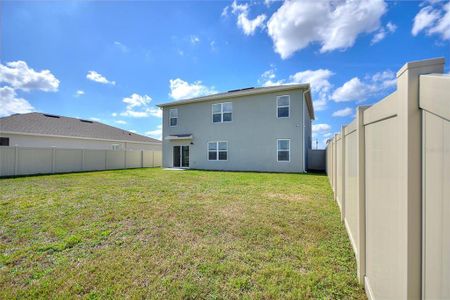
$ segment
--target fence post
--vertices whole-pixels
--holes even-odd
[[[155,151],[152,151],[152,167],[155,167]]]
[[[333,140],[333,159],[334,165],[333,163],[334,168],[333,173],[333,178],[334,196],[334,200],[337,201],[337,161],[337,134],[335,134]]]
[[[15,147],[15,154],[14,171],[14,172],[15,177],[18,173],[18,169],[19,157],[19,150],[17,144]]]
[[[341,193],[342,198],[341,201],[341,219],[342,223],[344,221],[345,213],[345,162],[345,150],[345,127],[347,126],[342,126],[341,129],[341,142],[342,148],[341,146],[342,151],[341,155],[342,163],[342,168],[340,176],[342,176],[342,181],[341,186],[340,188],[342,192]]]
[[[404,273],[406,277],[405,295],[407,299],[421,299],[421,276],[422,248],[421,250],[422,216],[421,200],[422,192],[422,161],[421,152],[422,148],[421,137],[421,115],[419,107],[419,77],[421,74],[436,73],[443,73],[444,59],[441,58],[417,62],[407,63],[397,72],[397,82],[399,102],[399,121],[401,153],[400,170],[402,179],[401,186],[401,203],[403,212],[405,213],[403,226],[406,230],[404,256],[406,260]]]
[[[51,172],[54,173],[55,173],[55,147],[52,147],[52,161]]]
[[[80,150],[82,151],[81,164],[81,171],[85,170],[84,169],[85,163],[85,149]]]
[[[366,274],[366,224],[365,191],[365,148],[364,115],[363,111],[369,107],[367,106],[362,106],[357,108],[356,115],[356,144],[357,152],[356,150],[357,160],[357,182],[356,187],[357,187],[358,217],[358,244],[357,271],[358,280],[360,284],[364,284],[364,278]]]

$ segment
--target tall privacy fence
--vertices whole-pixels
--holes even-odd
[[[397,74],[397,90],[373,106],[358,108],[355,120],[346,126],[327,143],[327,173],[357,260],[358,279],[363,283],[369,299],[450,299],[450,75],[442,75],[444,63],[443,58],[409,63],[402,67]]]
[[[154,151],[144,150],[140,151],[126,150],[103,150],[81,149],[43,148],[19,147],[0,147],[0,176],[9,176],[52,173],[58,173],[103,170],[152,167],[160,167],[162,159],[161,151]]]

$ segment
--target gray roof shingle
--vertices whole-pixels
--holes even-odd
[[[6,117],[0,118],[0,132],[11,132],[37,134],[46,135],[63,136],[87,138],[112,140],[123,141],[151,143],[161,143],[161,141],[134,133],[118,128],[94,121],[54,115],[39,113],[29,113],[25,114],[16,114]]]

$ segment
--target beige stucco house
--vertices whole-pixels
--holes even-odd
[[[0,146],[14,146],[23,147],[46,148],[52,147],[70,149],[90,149],[113,150],[146,150],[161,151],[161,141],[137,134],[118,128],[94,121],[41,113],[28,113],[26,114],[16,114],[6,117],[0,118]]]
[[[309,84],[296,84],[269,87],[241,89],[197,98],[169,102],[159,105],[163,110],[163,167],[169,167],[220,170],[280,172],[305,172],[307,164],[307,150],[311,148],[311,121],[315,117],[311,97]]]

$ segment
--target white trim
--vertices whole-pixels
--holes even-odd
[[[290,161],[291,153],[291,149],[290,145],[291,143],[291,139],[284,138],[281,138],[277,139],[277,153],[276,151],[277,162],[285,163],[289,163]],[[281,151],[285,151],[287,150],[280,150],[279,147],[279,141],[287,141],[285,140],[289,141],[288,145],[289,147],[287,151],[290,153],[289,154],[289,160],[281,160],[281,162],[278,158],[278,152]]]
[[[286,119],[290,118],[290,95],[280,95],[276,97],[276,113],[277,119]],[[288,116],[286,117],[280,117],[278,114],[278,109],[280,108],[284,108],[287,107],[288,109]],[[281,98],[282,97],[288,97],[288,105],[278,105],[279,98]]]
[[[4,131],[0,131],[2,135],[3,134],[15,134],[19,135],[40,136],[47,137],[68,138],[76,139],[89,140],[96,140],[100,141],[117,142],[122,142],[140,144],[148,144],[161,145],[162,142],[151,142],[123,140],[106,139],[98,138],[85,137],[73,136],[56,135],[46,134],[29,133],[19,132]]]
[[[178,126],[178,122],[179,116],[178,108],[173,108],[169,109],[169,127],[176,127]],[[176,125],[171,125],[171,119],[176,119],[177,121],[176,120]],[[176,117],[171,117],[171,113],[172,111],[176,112]]]
[[[225,102],[219,103],[212,103],[211,106],[211,121],[213,124],[224,123],[231,123],[233,120],[233,102],[229,101]],[[221,116],[220,122],[214,122],[214,114],[219,114],[219,113],[214,113],[214,108],[213,110],[214,105],[220,105],[220,116]],[[224,112],[224,104],[228,104],[227,103],[231,104],[231,112]],[[224,113],[231,113],[231,121],[224,121]]]
[[[208,141],[207,144],[207,160],[210,161],[228,161],[228,141]],[[215,160],[211,159],[209,159],[209,154],[210,150],[209,149],[209,144],[211,143],[215,143],[217,148],[216,147],[215,153],[216,151],[216,158]],[[226,152],[227,154],[227,159],[225,160],[219,160],[219,152]],[[219,143],[226,143],[226,150],[219,150]],[[212,153],[215,150],[211,150]]]

